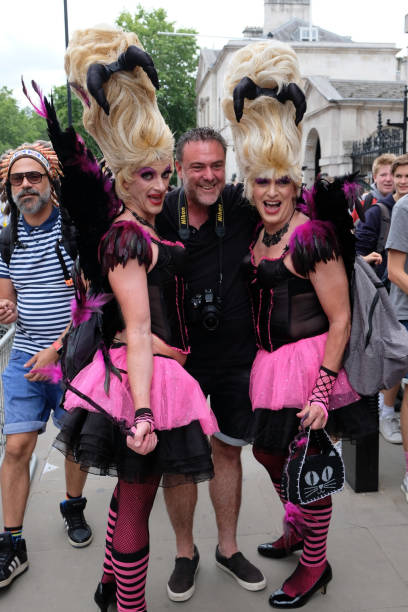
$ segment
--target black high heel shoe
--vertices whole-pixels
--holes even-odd
[[[326,593],[328,584],[332,579],[332,570],[330,564],[328,563],[323,573],[313,586],[305,593],[294,596],[288,596],[281,588],[270,595],[269,602],[270,605],[275,608],[283,608],[287,609],[298,608],[304,606],[313,594],[320,589],[323,595]]]
[[[110,582],[104,583],[100,582],[98,585],[94,595],[94,600],[102,612],[108,612],[109,605],[116,602],[116,582]]]
[[[288,556],[294,552],[303,549],[303,540],[292,545],[288,548],[275,546],[275,542],[269,542],[258,545],[257,550],[259,554],[263,556],[268,558],[279,559],[284,558]]]

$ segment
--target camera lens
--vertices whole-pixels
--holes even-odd
[[[207,306],[205,309],[205,314],[203,311],[202,322],[203,326],[209,331],[214,331],[218,328],[219,324],[219,315],[215,306]]]

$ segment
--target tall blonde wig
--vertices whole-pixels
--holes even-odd
[[[158,161],[172,160],[174,143],[173,137],[160,112],[157,104],[154,86],[142,68],[137,66],[133,71],[116,71],[103,86],[105,94],[110,106],[110,114],[106,114],[87,89],[87,72],[90,65],[94,63],[108,64],[116,60],[131,44],[143,48],[136,34],[104,26],[98,26],[90,29],[76,31],[69,43],[65,57],[65,71],[73,90],[83,103],[83,121],[85,128],[93,137],[100,147],[108,165],[116,177],[116,192],[125,201],[130,199],[123,183],[132,181],[132,175],[136,169]]]
[[[300,163],[302,127],[295,124],[295,108],[291,100],[283,104],[276,99],[263,95],[253,100],[245,99],[243,115],[239,123],[236,119],[233,104],[233,90],[243,77],[249,77],[260,88],[281,88],[284,84],[294,83],[302,88],[299,66],[296,54],[289,45],[275,41],[263,41],[247,45],[238,51],[232,56],[225,81],[225,96],[222,103],[224,112],[231,126],[237,160],[241,172],[245,179],[247,197],[251,200],[253,180],[258,177],[275,179],[286,175],[299,187],[301,183],[301,172]]]

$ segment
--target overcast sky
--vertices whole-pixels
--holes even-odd
[[[37,80],[46,93],[54,85],[64,84],[63,59],[65,44],[64,19],[64,0],[44,0],[37,2],[30,0],[10,0],[1,17],[0,58],[0,87],[4,85],[14,90],[14,95],[21,100],[19,80],[22,73],[27,83],[32,79]],[[408,0],[312,0],[312,20],[314,24],[342,35],[350,35],[354,41],[375,42],[391,42],[406,49],[408,42],[408,34],[404,34],[404,19],[408,9]],[[200,33],[198,41],[200,46],[219,48],[226,43],[226,39],[213,37],[240,37],[245,26],[262,26],[264,1],[259,0],[141,0],[142,6],[147,9],[162,7],[166,9],[169,19],[175,22],[176,27],[192,27]],[[114,25],[115,20],[123,8],[134,14],[137,1],[125,0],[67,0],[69,28],[70,32],[80,28],[89,27],[102,23]]]

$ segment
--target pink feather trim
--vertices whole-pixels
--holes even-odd
[[[314,203],[314,198],[316,191],[316,189],[314,185],[313,187],[309,188],[304,188],[302,191],[302,196],[305,203],[309,206]]]
[[[78,301],[74,298],[71,303],[71,310],[73,326],[76,327],[80,324],[90,319],[92,314],[96,312],[102,312],[102,306],[112,299],[112,294],[102,293],[94,296],[86,296],[84,302]]]
[[[300,449],[304,448],[305,445],[306,447],[307,441],[307,436],[303,436],[301,437],[296,439],[295,442],[295,447],[296,449]]]
[[[103,178],[103,174],[99,165],[95,158],[90,158],[85,155],[80,150],[81,154],[79,161],[79,166],[83,172],[93,174],[98,177]],[[85,146],[83,142],[82,137],[80,141],[77,134],[77,141],[79,145],[78,148],[83,150]]]
[[[47,366],[40,368],[32,368],[31,373],[39,374],[45,376],[49,382],[55,384],[61,381],[63,376],[62,377],[62,372],[60,363],[55,364],[51,364]]]
[[[310,528],[307,524],[304,518],[300,507],[288,501],[285,505],[285,513],[283,521],[283,534],[285,543],[289,548],[291,540],[291,536],[293,532],[299,537],[303,539],[310,534]]]
[[[359,183],[353,182],[345,181],[342,189],[345,195],[348,204],[350,209],[354,209],[354,204],[357,199],[359,199],[362,191],[362,187]]]
[[[26,97],[38,115],[44,118],[48,119],[48,115],[44,101],[44,97],[40,88],[37,83],[33,79],[31,82],[34,92],[38,95],[40,103],[40,107],[38,107],[34,104],[29,95],[23,79],[23,77],[21,77],[23,92]]]
[[[337,246],[337,240],[334,226],[332,222],[315,219],[306,222],[296,227],[290,238],[289,243],[291,254],[296,250],[296,242],[299,242],[308,253],[313,253],[316,248],[316,243],[321,244],[328,242],[332,247]]]

